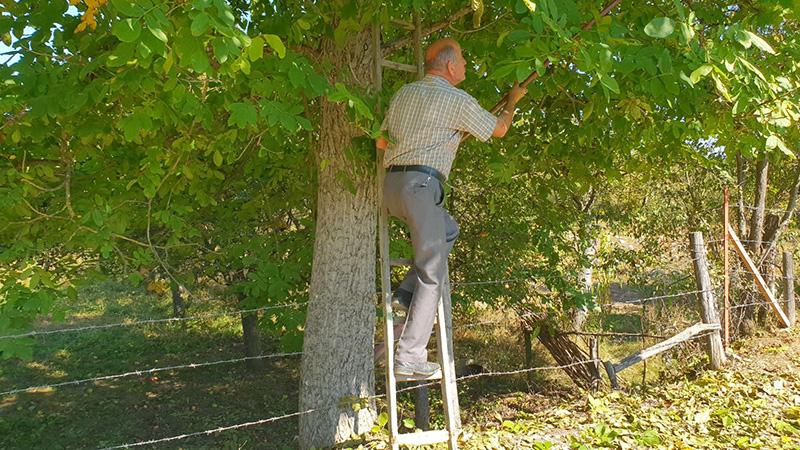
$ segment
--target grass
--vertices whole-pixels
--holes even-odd
[[[267,368],[263,373],[251,374],[242,363],[178,370],[17,394],[0,398],[0,449],[64,449],[104,447],[203,430],[295,412],[299,371],[297,357],[265,361]],[[236,315],[205,320],[97,330],[88,332],[55,334],[37,337],[33,361],[4,361],[0,370],[0,390],[54,383],[150,368],[236,358],[242,356],[241,327]],[[162,299],[123,289],[112,282],[82,288],[77,312],[67,324],[41,324],[46,328],[124,321],[136,318],[169,317],[171,306],[168,299]],[[160,445],[156,448],[265,448],[262,443],[270,442],[269,448],[295,448],[296,422],[282,421],[263,427],[253,427]],[[223,300],[207,300],[190,305],[193,314],[231,309]],[[263,344],[265,353],[275,351],[274,342],[265,338]]]
[[[725,448],[767,445],[771,448],[793,448],[800,434],[800,392],[795,375],[800,362],[799,337],[795,334],[778,339],[768,336],[738,350],[751,362],[733,371],[709,375],[702,370],[702,342],[685,345],[647,363],[646,378],[640,363],[621,374],[627,394],[601,392],[592,397],[575,389],[563,373],[556,370],[520,375],[477,378],[458,383],[467,449],[522,448],[681,448],[683,435],[699,435],[690,448]],[[0,397],[0,449],[60,449],[99,448],[211,429],[296,412],[299,381],[299,358],[266,359],[266,370],[253,374],[242,363],[178,370]],[[34,357],[31,362],[3,361],[0,365],[0,391],[170,365],[238,358],[243,354],[239,317],[223,316],[204,320],[37,336]],[[116,283],[104,282],[83,287],[71,318],[66,324],[41,323],[37,328],[55,328],[170,316],[170,300],[149,296]],[[524,367],[524,356],[519,329],[500,312],[484,311],[479,321],[499,320],[498,326],[459,327],[456,319],[456,359],[470,360],[493,372]],[[262,425],[178,440],[149,447],[163,449],[273,449],[296,448],[297,420],[293,418]],[[604,331],[639,332],[643,321],[638,309],[611,310],[590,325]],[[616,361],[653,342],[627,338],[602,340],[602,359]],[[194,316],[232,309],[236,306],[207,293],[188,307]],[[385,428],[339,447],[383,448],[387,441]],[[438,389],[431,389],[431,427],[443,428],[442,404]],[[399,395],[401,419],[413,419],[413,393]],[[554,362],[539,344],[534,347],[534,367],[550,366]],[[278,351],[275,340],[266,336],[262,343],[265,354]],[[677,311],[659,311],[660,317],[680,317],[680,304]],[[781,381],[779,391],[772,388],[776,372]],[[653,315],[646,316],[645,324],[659,323]],[[382,392],[382,374],[379,370],[377,391]],[[686,416],[688,409],[701,416]],[[671,325],[656,331],[668,333]],[[757,393],[770,391],[771,398]],[[381,399],[377,406],[385,413]]]

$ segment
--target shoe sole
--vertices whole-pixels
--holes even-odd
[[[419,372],[395,369],[395,375],[399,375],[404,376],[411,377],[415,376],[430,377],[440,373],[440,368],[433,372]]]

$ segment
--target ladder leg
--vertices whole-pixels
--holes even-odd
[[[448,450],[457,450],[457,439],[460,432],[460,413],[456,380],[453,343],[452,338],[452,312],[450,294],[449,267],[445,269],[447,274],[438,308],[437,333],[437,341],[439,362],[442,369],[442,378],[441,383],[446,425],[449,432]]]
[[[393,450],[399,450],[399,444],[397,440],[398,430],[396,383],[397,382],[394,370],[394,318],[392,310],[391,278],[391,271],[389,249],[388,212],[383,203],[383,184],[385,173],[383,166],[383,152],[379,151],[377,155],[377,165],[376,169],[378,216],[379,214],[378,227],[379,249],[380,259],[381,299],[384,305],[385,319],[384,353],[386,374],[386,396],[388,405],[390,441]]]

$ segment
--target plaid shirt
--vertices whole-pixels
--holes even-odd
[[[469,133],[484,142],[490,138],[496,125],[497,118],[479,105],[476,99],[464,91],[453,86],[444,78],[428,74],[424,79],[403,86],[393,98],[380,129],[387,131],[391,141],[386,151],[384,162],[385,167],[396,165],[425,165],[436,169],[448,177],[458,147],[464,133]]]

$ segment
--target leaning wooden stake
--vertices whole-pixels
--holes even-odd
[[[715,325],[719,326],[719,317],[717,311],[711,283],[702,232],[693,232],[690,236],[692,256],[697,287],[701,292],[697,295],[700,302],[703,323],[711,325]],[[726,358],[719,331],[711,332],[708,336],[708,351],[711,367],[719,370],[726,361]]]
[[[762,296],[769,304],[778,317],[781,324],[784,328],[789,328],[791,324],[788,318],[767,286],[760,272],[742,244],[732,227],[729,225],[727,231],[730,238],[734,245],[734,247],[744,263],[746,268],[750,271],[753,276],[757,287]]]
[[[796,321],[796,311],[794,293],[794,283],[793,264],[792,253],[784,250],[783,257],[784,284],[784,298],[787,305],[786,310],[786,314],[789,321],[790,325],[794,325]]]
[[[647,348],[641,350],[625,358],[616,365],[608,361],[603,363],[610,382],[613,389],[619,389],[618,373],[634,365],[666,351],[674,347],[679,344],[689,341],[704,333],[713,332],[718,336],[720,328],[718,324],[714,324],[698,323],[665,340]]]

